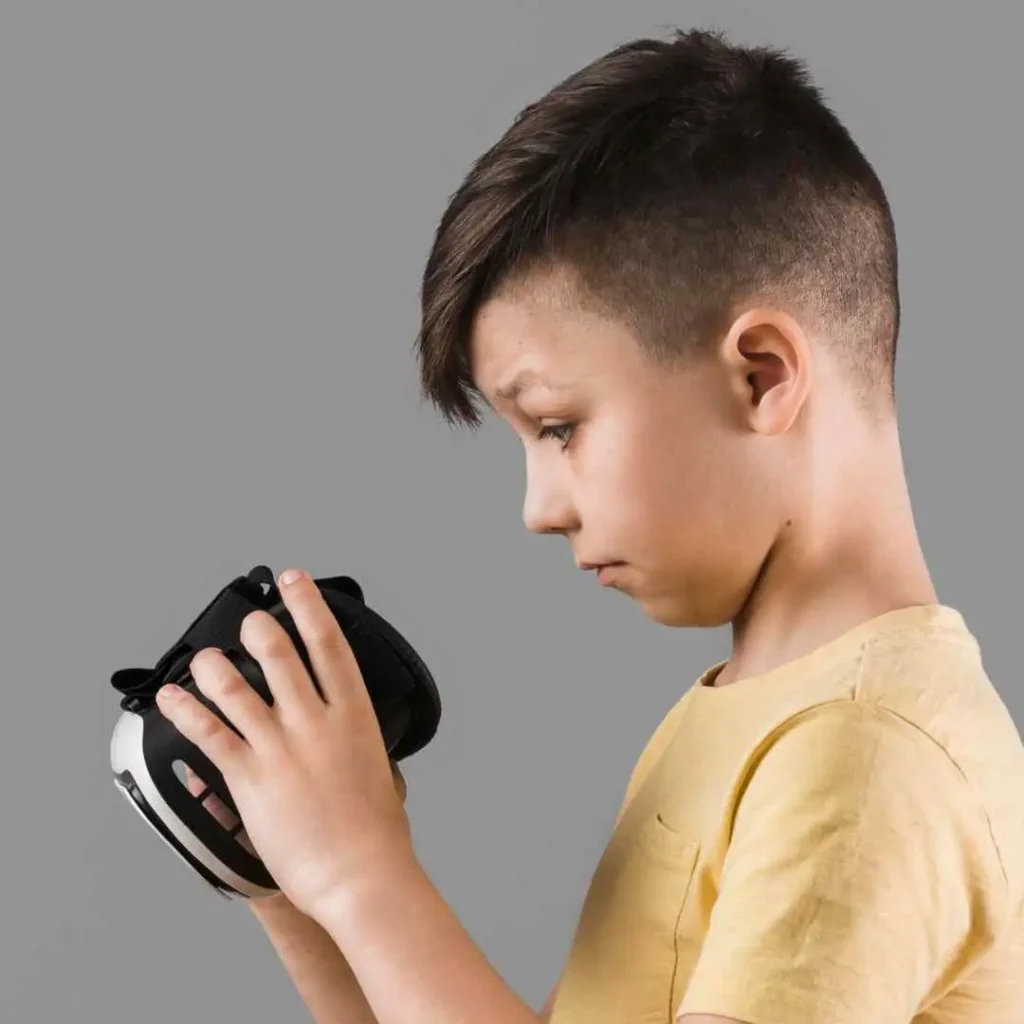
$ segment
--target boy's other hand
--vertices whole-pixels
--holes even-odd
[[[203,805],[225,829],[233,828],[238,819],[234,814],[215,793],[210,793],[203,801]],[[192,768],[186,765],[185,770],[187,790],[196,797],[207,788],[205,783]],[[251,898],[251,902],[259,907],[284,905],[290,902],[284,892],[278,891],[268,896]],[[407,784],[399,765],[395,761],[390,761],[397,791],[404,805],[407,798]],[[237,837],[247,851],[257,856],[243,828]]]

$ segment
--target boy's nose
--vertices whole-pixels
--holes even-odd
[[[533,485],[528,486],[523,508],[523,518],[526,528],[531,532],[540,534],[567,533],[577,528],[577,517],[567,494],[561,489],[550,486]]]

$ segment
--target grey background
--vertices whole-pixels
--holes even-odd
[[[3,902],[0,918],[0,1020],[30,1024],[60,1021],[305,1020],[304,1008],[246,908],[217,899],[164,849],[114,792],[106,759],[117,706],[108,678],[117,667],[150,664],[221,585],[258,562],[359,576],[371,602],[403,629],[438,675],[446,711],[436,742],[406,764],[410,812],[423,863],[493,963],[523,996],[538,1006],[562,966],[580,904],[635,757],[662,714],[703,668],[728,651],[728,634],[665,630],[573,568],[567,544],[529,537],[520,521],[524,473],[517,441],[492,420],[479,436],[451,432],[418,397],[413,352],[420,270],[445,201],[474,157],[500,134],[519,108],[588,60],[630,37],[696,24],[727,29],[739,41],[789,45],[803,57],[882,175],[898,218],[905,313],[898,377],[905,451],[920,532],[943,600],[961,609],[982,644],[990,673],[1018,719],[1024,714],[1019,658],[1021,344],[1016,319],[1020,272],[1018,19],[1003,2],[937,11],[930,5],[803,3],[489,3],[448,1],[426,4],[12,3],[0,7],[0,239],[3,709],[0,760]]]

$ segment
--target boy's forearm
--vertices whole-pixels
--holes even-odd
[[[251,910],[263,928],[316,1024],[379,1024],[351,968],[335,942],[320,925],[286,901],[275,899],[251,901]]]
[[[359,891],[344,894],[314,915],[344,954],[379,1024],[477,1024],[484,1019],[490,1024],[538,1024],[538,1013],[523,1002],[485,957],[417,862],[382,874]]]

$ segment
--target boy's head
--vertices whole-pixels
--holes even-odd
[[[667,41],[644,40],[623,46],[578,72],[522,112],[507,133],[476,162],[442,218],[424,276],[420,353],[423,391],[450,422],[478,426],[480,397],[521,435],[527,456],[526,523],[534,531],[566,535],[577,562],[623,562],[606,579],[636,599],[654,619],[670,624],[715,626],[735,620],[787,530],[803,526],[846,439],[893,423],[893,371],[899,322],[896,246],[890,210],[877,177],[842,125],[824,104],[800,63],[773,50],[733,47],[717,34],[690,31]],[[508,391],[521,372],[522,391]]]

